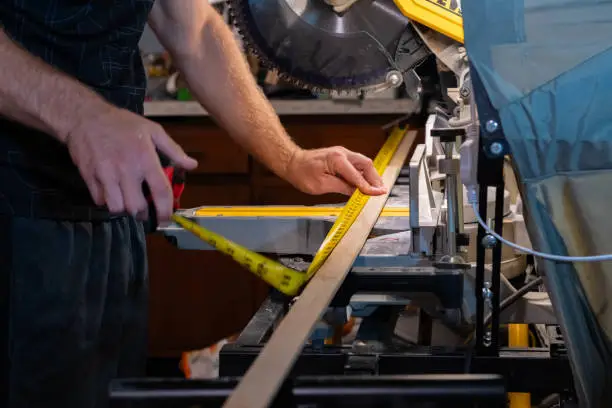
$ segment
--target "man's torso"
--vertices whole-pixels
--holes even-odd
[[[138,46],[153,0],[1,0],[0,5],[0,23],[7,34],[17,43],[42,60],[84,83],[116,106],[141,113],[146,89],[146,79]],[[0,213],[32,217],[75,219],[107,217],[104,210],[96,209],[82,180],[65,147],[49,136],[0,118]]]

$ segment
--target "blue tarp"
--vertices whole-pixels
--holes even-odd
[[[463,2],[465,41],[471,64],[484,85],[485,91],[500,117],[503,130],[509,144],[520,182],[531,240],[535,250],[556,254],[578,256],[612,253],[612,97],[612,0],[563,1],[559,0],[468,0]],[[539,260],[538,264],[546,276],[546,283],[568,347],[581,408],[612,408],[612,307],[612,262],[586,263],[565,263]]]

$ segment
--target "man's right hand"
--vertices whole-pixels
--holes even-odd
[[[192,170],[198,166],[197,161],[187,155],[180,146],[171,139],[160,125],[131,112],[110,106],[105,112],[87,118],[75,126],[67,135],[65,142],[73,159],[88,187],[94,201],[98,206],[106,205],[111,213],[121,213],[126,212],[139,217],[147,213],[148,204],[143,191],[143,182],[147,183],[157,211],[157,220],[168,221],[173,211],[173,199],[171,186],[163,171],[157,154],[156,148],[170,160],[174,166],[187,170]]]

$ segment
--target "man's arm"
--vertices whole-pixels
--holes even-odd
[[[287,135],[276,113],[256,83],[245,58],[232,33],[219,14],[206,0],[157,0],[149,19],[150,24],[164,47],[170,54],[197,99],[233,138],[257,159],[277,174],[291,182],[297,187],[310,193],[340,192],[350,194],[356,186],[366,193],[381,194],[381,181],[368,158],[340,147],[307,151],[300,149]]]
[[[29,126],[45,132],[56,138],[63,143],[76,119],[108,109],[108,105],[99,96],[77,81],[58,71],[21,48],[8,37],[4,31],[0,29],[0,58],[2,62],[0,66],[0,115],[7,117]]]
[[[286,134],[273,108],[259,89],[248,66],[247,62],[237,44],[231,31],[213,7],[205,0],[188,0],[176,1],[157,0],[150,16],[150,24],[163,45],[171,54],[174,62],[185,77],[191,90],[202,104],[219,123],[226,130],[246,149],[277,173],[284,173],[292,157],[298,148]]]
[[[20,47],[0,28],[0,115],[42,131],[66,145],[88,188],[95,203],[107,206],[112,213],[145,214],[148,208],[142,189],[143,181],[148,184],[156,206],[158,220],[168,220],[172,212],[172,193],[169,183],[162,170],[155,149],[165,154],[178,166],[190,170],[198,166],[163,130],[159,125],[128,111],[114,107],[97,94],[78,81],[60,72]]]

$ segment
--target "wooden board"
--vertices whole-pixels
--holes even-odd
[[[287,315],[282,321],[225,404],[224,408],[264,408],[270,406],[317,322],[333,298],[362,248],[387,200],[388,194],[381,196],[371,197],[349,230],[291,308]],[[417,131],[408,131],[382,176],[385,186],[390,190],[396,180],[417,135]]]

